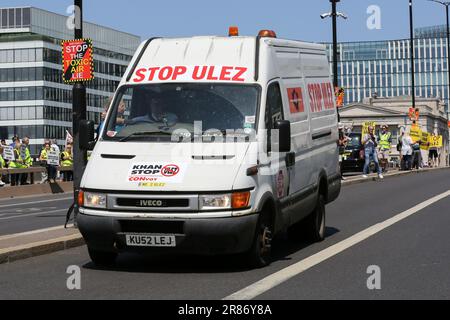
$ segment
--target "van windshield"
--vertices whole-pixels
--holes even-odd
[[[260,94],[260,86],[252,85],[206,84],[181,84],[149,84],[126,86],[120,88],[112,106],[103,133],[103,139],[107,140],[128,141],[152,141],[156,140],[173,141],[190,141],[197,136],[211,136],[249,135],[256,127],[256,115]],[[174,138],[174,134],[180,136]]]

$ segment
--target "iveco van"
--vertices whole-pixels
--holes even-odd
[[[271,243],[274,236],[287,231],[295,237],[305,235],[318,242],[325,237],[325,205],[336,199],[340,192],[340,176],[338,160],[337,112],[326,52],[324,45],[278,39],[273,31],[264,30],[257,37],[237,36],[206,36],[187,38],[153,38],[141,43],[116,92],[100,134],[94,142],[92,122],[84,121],[79,129],[84,133],[79,145],[85,148],[93,147],[92,155],[84,173],[78,198],[79,211],[77,222],[94,263],[101,265],[112,264],[119,253],[128,252],[204,255],[227,254],[246,258],[253,266],[260,267],[270,263]]]

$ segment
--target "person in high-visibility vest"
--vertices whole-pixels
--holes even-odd
[[[56,177],[56,166],[48,164],[47,161],[48,157],[48,153],[52,150],[49,142],[46,142],[44,146],[44,150],[43,148],[40,155],[40,161],[46,163],[47,172],[48,178],[47,182],[54,183],[55,183]]]
[[[21,146],[20,139],[16,138],[15,142],[14,149],[13,148],[15,160],[9,162],[9,168],[14,169],[22,169],[26,168],[25,162],[21,155]],[[16,186],[20,184],[21,178],[21,174],[15,173],[16,174],[11,174],[11,186]]]
[[[379,159],[380,165],[383,171],[386,172],[387,170],[387,165],[389,160],[389,156],[391,149],[392,140],[392,136],[390,132],[388,131],[388,127],[385,125],[383,125],[380,132],[379,133],[378,141],[379,151],[378,156],[379,154]]]
[[[73,157],[72,150],[73,146],[69,143],[61,154],[61,167],[65,168],[69,167],[73,167]],[[63,181],[73,181],[73,170],[67,171],[63,170]]]
[[[33,165],[33,161],[29,150],[29,137],[24,137],[22,140],[21,153],[22,157],[24,154],[24,167],[29,168]],[[31,176],[33,174],[29,173],[31,174],[22,174],[21,177],[21,185],[25,185],[29,183],[27,183],[28,175],[30,175],[30,181],[32,181],[33,180]]]

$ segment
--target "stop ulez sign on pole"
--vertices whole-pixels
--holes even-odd
[[[79,39],[77,40],[72,40],[62,41],[63,81],[67,84],[84,81],[89,81],[94,78],[93,57],[93,48],[91,39]]]

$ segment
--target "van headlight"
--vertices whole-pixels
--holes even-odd
[[[107,202],[107,198],[106,194],[95,193],[89,192],[84,192],[84,205],[85,207],[96,208],[101,208],[105,209],[106,207]]]
[[[248,191],[246,192],[240,192],[223,194],[201,195],[199,197],[199,206],[200,210],[206,210],[229,209],[241,209],[249,207],[250,196],[250,192]]]

